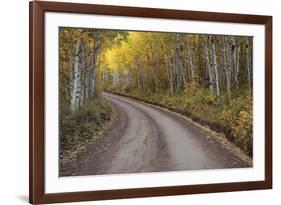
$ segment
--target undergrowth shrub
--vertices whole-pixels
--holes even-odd
[[[64,165],[72,162],[75,160],[78,153],[79,152],[84,149],[84,147],[88,142],[96,139],[100,135],[104,128],[107,122],[111,121],[113,111],[110,103],[105,99],[101,97],[93,100],[86,105],[80,108],[72,114],[60,118],[59,132],[60,136],[60,164],[61,168],[60,171],[63,172],[64,170]]]

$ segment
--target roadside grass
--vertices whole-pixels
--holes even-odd
[[[186,116],[190,118],[194,121],[202,125],[207,126],[214,131],[223,133],[229,141],[230,141],[240,148],[246,154],[252,157],[253,151],[253,114],[252,95],[246,90],[233,93],[233,98],[230,105],[227,95],[222,95],[218,101],[215,95],[210,94],[209,90],[205,88],[196,88],[196,91],[190,91],[175,95],[170,95],[167,93],[161,93],[143,92],[139,90],[120,92],[116,90],[108,90],[112,92],[130,97],[166,108]]]
[[[59,163],[60,165],[60,176],[65,175],[68,166],[73,165],[79,153],[85,151],[86,145],[94,141],[100,137],[103,132],[109,125],[112,119],[113,115],[113,109],[111,103],[104,98],[100,96],[79,109],[74,113],[60,118],[59,132],[60,136],[60,157]]]

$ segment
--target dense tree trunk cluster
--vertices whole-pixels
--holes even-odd
[[[69,110],[73,112],[78,108],[84,105],[91,97],[95,95],[96,91],[96,70],[97,68],[96,59],[99,58],[99,51],[102,40],[101,36],[97,36],[97,32],[85,31],[79,29],[75,30],[71,29],[64,29],[66,28],[60,30],[60,92],[64,92],[60,97],[60,102],[64,104],[64,108]]]
[[[98,74],[100,65],[99,64],[102,51],[108,46],[108,42],[116,41],[116,38],[123,34],[121,32],[113,32],[101,30],[87,29],[61,28],[59,33],[60,47],[60,69],[59,67],[60,75],[60,106],[62,112],[73,112],[84,105],[95,97],[99,92],[99,76]]]
[[[242,87],[247,87],[251,93],[252,87],[252,37],[233,36],[189,34],[171,33],[145,33],[131,32],[128,41],[121,44],[110,56],[112,64],[105,60],[104,63],[112,71],[108,72],[104,84],[108,88],[113,87],[113,89],[139,89],[145,92],[148,91],[152,92],[167,91],[172,95],[195,89],[199,86],[208,88],[212,94],[216,95],[218,102],[222,94],[226,94],[231,105],[232,99],[232,92]]]
[[[60,28],[60,104],[64,111],[72,112],[94,98],[102,87],[107,89],[130,90],[136,89],[145,92],[167,92],[172,95],[195,91],[197,87],[205,87],[209,89],[211,94],[215,96],[219,102],[221,95],[227,96],[229,104],[232,104],[233,93],[240,89],[248,89],[251,94],[252,90],[252,37],[198,34],[168,33],[134,32],[128,32],[88,29]]]

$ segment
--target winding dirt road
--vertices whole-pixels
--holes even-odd
[[[116,111],[116,119],[112,125],[103,135],[99,141],[87,147],[86,152],[79,156],[78,163],[75,171],[70,175],[84,175],[107,174],[147,172],[210,169],[248,167],[247,163],[242,160],[215,140],[207,131],[201,128],[171,112],[158,108],[154,106],[121,96],[107,93],[102,94],[110,101],[111,101]]]

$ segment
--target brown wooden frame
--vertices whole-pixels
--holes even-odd
[[[30,36],[29,34],[30,50],[29,58],[30,64],[30,87],[29,124],[30,122],[29,157],[30,162],[29,169],[29,201],[34,204],[64,202],[112,199],[144,197],[189,194],[219,192],[262,189],[268,189],[272,188],[272,16],[247,15],[192,11],[174,10],[147,8],[126,7],[85,4],[34,1],[29,4],[30,13]],[[258,24],[265,26],[265,180],[261,181],[226,183],[198,185],[193,185],[145,188],[112,190],[46,194],[44,190],[44,96],[44,16],[44,12],[60,12],[109,15],[119,16],[142,17],[191,20],[218,22]]]

